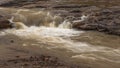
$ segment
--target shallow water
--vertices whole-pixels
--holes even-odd
[[[102,33],[90,31],[85,31],[77,30],[70,28],[70,24],[61,19],[58,15],[56,19],[54,19],[55,17],[55,16],[48,12],[38,11],[24,9],[18,10],[13,9],[1,8],[0,12],[2,12],[6,14],[10,14],[12,22],[16,23],[20,22],[20,28],[16,29],[17,28],[1,30],[0,33],[0,45],[9,46],[21,47],[26,48],[32,47],[36,47],[38,48],[34,51],[30,51],[30,52],[37,53],[41,53],[41,51],[58,57],[64,61],[70,63],[70,64],[74,64],[81,65],[86,68],[88,67],[95,68],[120,68],[119,63],[120,65],[120,38],[119,36],[109,35]],[[12,18],[12,17],[14,17],[13,21]],[[63,26],[67,26],[68,27],[63,27]],[[6,11],[7,9],[7,12],[3,12]],[[52,24],[53,26],[49,25]],[[54,20],[56,20],[57,18],[57,21]],[[56,24],[57,22],[57,26]],[[59,26],[60,24],[60,28]],[[11,41],[12,39],[12,43]],[[53,23],[54,22],[56,23]]]

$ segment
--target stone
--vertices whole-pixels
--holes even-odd
[[[0,15],[0,29],[12,28],[12,26],[9,21],[8,19],[3,16]]]
[[[120,35],[120,18],[119,20],[120,14],[115,12],[118,11],[120,12],[120,10],[118,9],[113,9],[115,10],[109,9],[103,9],[103,10],[95,12],[95,13],[90,15],[89,18],[81,22],[78,22],[73,24],[73,28],[87,30],[96,30],[102,32],[104,32],[112,34]]]

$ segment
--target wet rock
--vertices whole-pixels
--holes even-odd
[[[85,20],[81,22],[77,22],[73,24],[73,28],[81,29],[88,30],[95,30],[104,32],[112,34],[120,35],[120,18],[119,20],[120,14],[115,12],[117,11],[118,12],[119,11],[120,13],[120,10],[118,9],[113,9],[115,10],[109,9],[103,9],[103,10],[95,12],[93,13],[95,14],[91,14],[88,19]]]
[[[0,15],[0,29],[12,28],[12,26],[9,21],[8,19],[3,16]]]
[[[88,5],[59,5],[57,6],[52,7],[55,8],[79,8],[84,7],[88,7]]]
[[[0,0],[0,5],[3,4],[8,3],[14,0]]]
[[[75,10],[71,10],[70,13],[80,13],[83,12],[77,9]]]

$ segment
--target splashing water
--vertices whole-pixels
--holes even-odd
[[[66,19],[63,23],[58,26],[58,28],[72,28],[72,24],[68,21]]]
[[[84,21],[85,20],[89,17],[89,15],[85,16],[87,15],[82,15],[80,18],[82,19],[78,20],[74,20],[73,23],[80,22]]]

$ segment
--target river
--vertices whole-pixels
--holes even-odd
[[[45,54],[55,56],[60,58],[61,60],[70,64],[75,64],[80,65],[84,68],[120,68],[120,38],[119,36],[109,35],[107,34],[94,31],[88,31],[78,30],[72,29],[72,25],[69,21],[65,20],[58,15],[55,15],[48,11],[39,10],[33,9],[22,9],[4,8],[0,8],[0,12],[4,14],[7,14],[11,16],[9,19],[12,23],[15,23],[15,28],[11,29],[5,29],[0,31],[0,48],[2,52],[0,57],[4,58],[6,56],[8,58],[14,54],[19,54],[19,52],[14,52],[11,50],[6,48],[9,48],[21,50],[22,50],[25,52],[30,52],[30,54]]]

